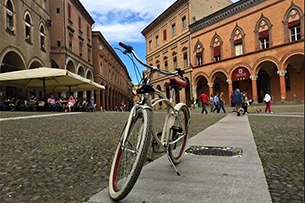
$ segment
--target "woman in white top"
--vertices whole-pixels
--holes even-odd
[[[264,101],[266,104],[265,112],[268,113],[273,113],[271,110],[271,97],[269,93],[267,91],[264,97]]]

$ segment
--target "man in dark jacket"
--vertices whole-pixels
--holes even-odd
[[[237,116],[240,116],[240,114],[239,110],[242,106],[243,100],[243,96],[238,88],[237,88],[234,93],[233,97],[236,108]]]

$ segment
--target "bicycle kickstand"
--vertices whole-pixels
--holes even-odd
[[[169,161],[173,167],[176,172],[177,175],[180,176],[180,174],[178,170],[170,157],[169,153],[169,149],[168,145],[166,146],[165,146],[167,154],[167,157]]]

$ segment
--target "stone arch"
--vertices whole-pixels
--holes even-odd
[[[4,52],[3,57],[3,58],[1,61],[1,67],[0,71],[1,73],[8,72],[12,71],[21,70],[27,69],[25,61],[22,55],[22,54],[19,53],[12,49],[8,49]]]
[[[278,59],[272,56],[267,56],[259,58],[254,64],[253,67],[253,74],[256,75],[257,75],[257,74],[259,70],[259,65],[264,62],[267,61],[269,61],[275,64],[276,64],[277,68],[278,67],[282,66],[280,65],[281,63]]]
[[[34,57],[29,61],[28,66],[30,68],[35,68],[44,67],[43,63],[41,59],[37,57]]]

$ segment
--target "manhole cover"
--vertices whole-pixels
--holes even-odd
[[[241,157],[243,152],[242,148],[229,147],[225,146],[226,147],[214,146],[192,146],[186,150],[186,153],[189,153],[197,155],[201,155],[220,156],[228,156]]]

